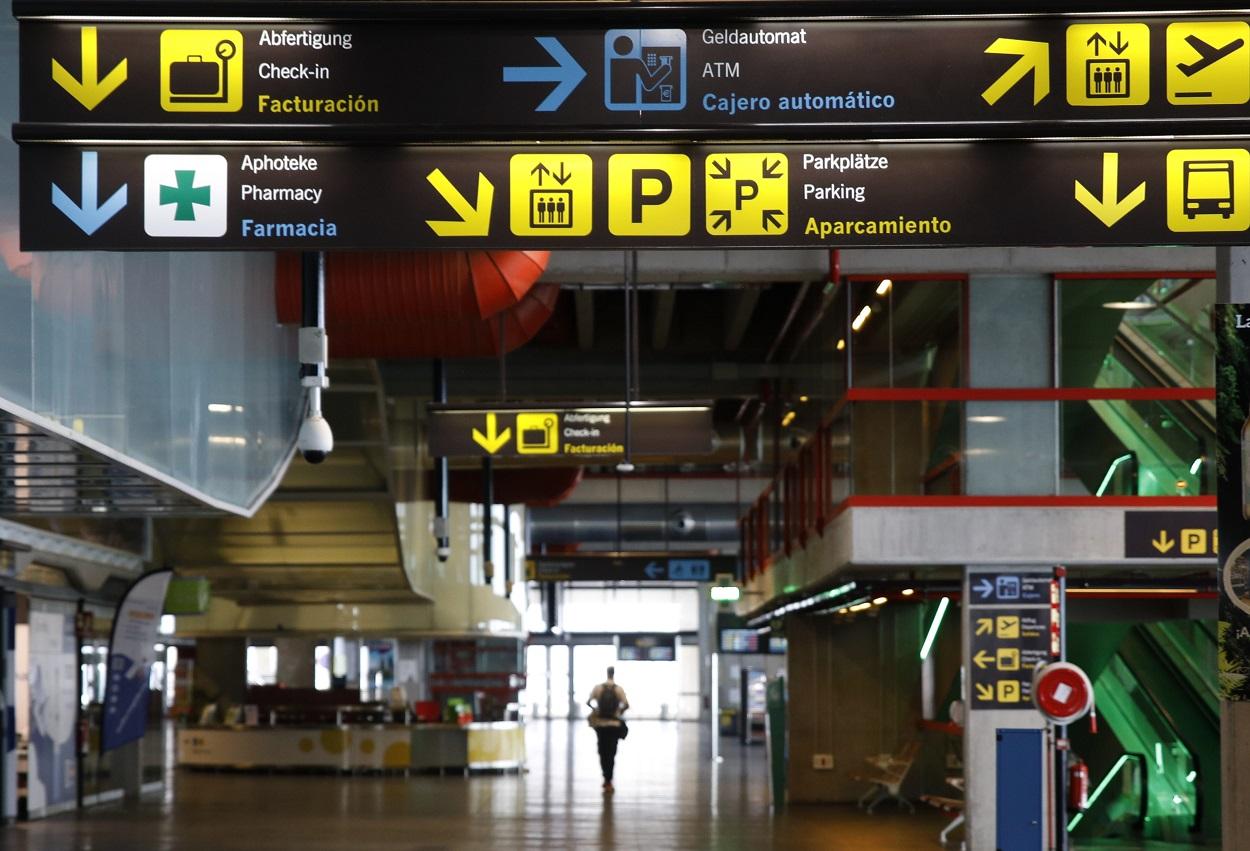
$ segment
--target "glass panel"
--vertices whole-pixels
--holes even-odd
[[[1062,405],[1064,445],[1063,454],[1064,492],[1076,494],[1150,496],[1202,495],[1214,493],[1214,464],[1207,463],[1215,436],[1198,403],[1095,400],[1086,402],[1067,402]]]
[[[98,252],[23,253],[18,249],[18,152],[7,130],[17,118],[17,74],[0,77],[0,315],[0,396],[14,411],[66,436],[87,438],[229,506],[250,508],[283,468],[298,425],[303,396],[298,384],[294,329],[275,324],[273,255],[265,252],[106,253]],[[0,19],[0,67],[17,68],[17,27],[6,1]]]
[[[1209,320],[1215,297],[1215,282],[1211,279],[1139,279],[1113,280],[1059,280],[1061,381],[1063,386],[1082,387],[1168,386],[1209,387],[1214,385],[1214,337]]]
[[[566,718],[571,717],[571,711],[569,691],[570,683],[570,668],[571,658],[569,645],[552,645],[550,649],[549,666],[550,710],[550,718]]]
[[[855,403],[851,416],[850,445],[854,454],[852,465],[855,494],[889,495],[956,494],[963,492],[961,481],[963,424],[963,404],[956,402],[913,402],[879,403]]]
[[[853,384],[862,387],[959,387],[963,383],[962,348],[963,284],[956,280],[896,280],[874,279],[849,281],[849,313]]]

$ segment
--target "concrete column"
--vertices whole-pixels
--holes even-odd
[[[278,685],[288,688],[311,689],[315,687],[315,653],[318,640],[300,637],[283,637],[275,639],[274,643],[277,651],[277,666],[276,677]]]
[[[1053,310],[1051,278],[1044,275],[977,275],[968,279],[968,386],[988,388],[1037,388],[1053,386],[1054,366],[1051,317]],[[1059,429],[1056,403],[976,402],[965,404],[966,493],[984,495],[1042,495],[1055,493],[1058,479]]]
[[[221,710],[231,704],[241,704],[245,701],[247,681],[246,668],[246,638],[201,638],[196,641],[196,654],[193,672],[193,719],[197,719],[205,704],[217,703]]]
[[[1250,702],[1239,701],[1233,702],[1223,701],[1222,706],[1221,731],[1222,824],[1223,849],[1233,851],[1250,846]],[[1224,303],[1250,303],[1250,248],[1235,247],[1217,249],[1217,301]]]

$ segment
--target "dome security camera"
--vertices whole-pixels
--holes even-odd
[[[321,464],[333,450],[334,443],[332,430],[324,417],[319,414],[306,416],[301,425],[297,440],[297,448],[303,456],[304,460],[311,464]]]

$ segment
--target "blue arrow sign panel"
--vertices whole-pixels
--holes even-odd
[[[1049,605],[1051,601],[1051,588],[1052,576],[1048,573],[975,573],[968,576],[969,600],[971,605],[1031,604],[1036,605]]]
[[[692,557],[669,557],[663,554],[647,554],[589,553],[572,555],[534,555],[528,561],[528,579],[536,581],[559,582],[594,582],[617,581],[687,583],[713,581],[720,573],[737,577],[738,559],[733,556],[716,555]]]

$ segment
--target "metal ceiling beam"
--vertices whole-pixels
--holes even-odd
[[[593,348],[594,340],[594,296],[592,292],[584,290],[579,290],[574,294],[575,304],[576,326],[578,346],[581,351],[589,351]]]
[[[654,321],[652,337],[652,348],[658,351],[663,350],[667,347],[672,327],[675,308],[676,290],[669,289],[658,291],[656,295]]]
[[[761,290],[757,287],[748,287],[735,291],[729,298],[726,312],[724,346],[727,351],[737,351],[741,345],[760,297]]]

